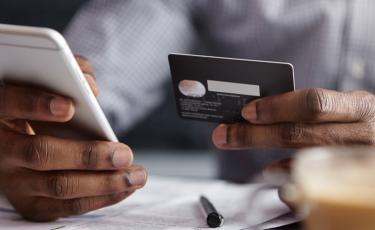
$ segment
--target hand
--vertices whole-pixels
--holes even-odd
[[[363,91],[345,92],[340,92],[323,89],[308,89],[262,98],[251,102],[243,108],[242,115],[248,122],[232,124],[221,124],[214,131],[212,137],[214,143],[218,148],[225,149],[241,149],[255,147],[278,147],[297,148],[309,146],[328,145],[357,144],[362,144],[371,145],[375,144],[375,98],[372,94]]]
[[[74,105],[70,99],[55,94],[33,89],[15,86],[5,85],[0,88],[0,190],[7,198],[14,207],[24,218],[35,221],[50,221],[61,217],[80,214],[113,204],[122,200],[144,185],[147,177],[144,168],[140,166],[132,165],[133,155],[129,147],[123,144],[100,141],[80,141],[57,138],[35,134],[33,129],[27,121],[31,120],[39,121],[65,122],[71,119],[74,113]]]
[[[85,77],[93,92],[95,96],[98,96],[99,94],[99,90],[93,73],[93,69],[92,66],[88,60],[83,56],[79,55],[75,55],[75,57]]]

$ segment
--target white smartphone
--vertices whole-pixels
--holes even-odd
[[[46,28],[18,26],[0,24],[0,80],[6,82],[16,82],[26,86],[29,85],[42,88],[54,93],[69,97],[74,101],[75,107],[75,114],[72,120],[66,123],[55,123],[37,122],[34,128],[39,133],[57,136],[67,138],[81,138],[89,139],[93,138],[117,142],[118,140],[104,114],[82,72],[74,56],[62,35],[54,30]]]

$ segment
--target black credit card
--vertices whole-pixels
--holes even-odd
[[[283,93],[294,90],[294,72],[293,67],[290,63],[285,63],[240,59],[180,54],[169,54],[169,61],[176,101],[177,108],[179,116],[183,118],[190,119],[224,123],[230,123],[243,121],[241,114],[241,110],[243,106],[252,100],[262,97]]]

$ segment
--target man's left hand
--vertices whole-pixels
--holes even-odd
[[[339,92],[331,90],[314,88],[312,89],[303,90],[267,97],[252,101],[243,108],[242,115],[248,122],[229,124],[221,124],[213,131],[212,138],[215,145],[221,149],[242,149],[254,147],[275,147],[298,148],[311,146],[353,144],[375,145],[375,98],[373,94],[363,91],[343,92]]]

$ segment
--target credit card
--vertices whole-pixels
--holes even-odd
[[[241,108],[252,100],[263,97],[273,95],[284,93],[295,89],[294,78],[294,71],[293,66],[289,63],[273,62],[243,59],[205,56],[182,54],[169,54],[169,61],[175,96],[178,114],[181,118],[224,123],[229,123],[240,122],[244,120],[241,115]]]

